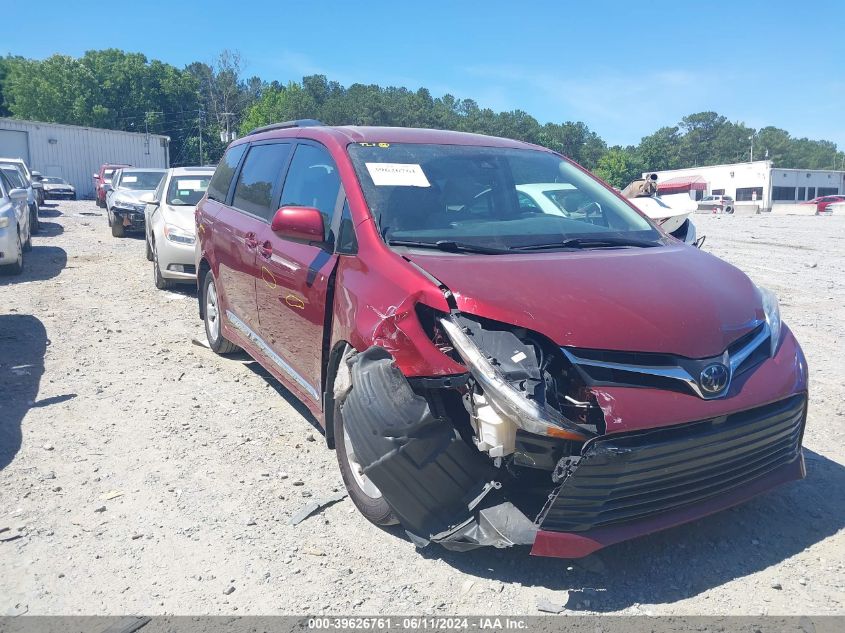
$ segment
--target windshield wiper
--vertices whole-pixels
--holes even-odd
[[[530,250],[541,250],[561,248],[570,248],[583,249],[617,247],[636,247],[645,248],[659,246],[659,242],[646,241],[627,238],[601,237],[588,237],[572,237],[557,242],[537,244],[517,247],[513,247],[513,250],[525,251]]]
[[[387,244],[391,246],[400,246],[435,249],[447,252],[458,252],[495,255],[511,252],[511,249],[490,247],[446,240],[439,240],[435,242],[430,242],[406,240],[388,240]]]

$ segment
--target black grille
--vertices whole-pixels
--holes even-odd
[[[806,409],[806,396],[798,395],[773,404],[719,418],[662,429],[601,437],[591,443],[573,471],[553,494],[538,518],[541,529],[565,532],[581,532],[594,528],[643,518],[698,502],[748,483],[779,467],[798,459]]]

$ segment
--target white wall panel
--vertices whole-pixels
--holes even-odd
[[[80,197],[94,197],[92,174],[105,162],[126,163],[138,167],[149,167],[164,168],[169,166],[169,137],[150,134],[147,148],[147,135],[138,133],[0,118],[0,130],[16,130],[28,133],[29,145],[30,168],[41,172],[46,176],[54,175],[63,177],[75,186]],[[4,153],[0,145],[0,157]]]

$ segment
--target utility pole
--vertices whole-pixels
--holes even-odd
[[[198,113],[198,119],[199,141],[199,166],[204,164],[203,158],[202,135],[203,114],[203,110],[199,108]]]
[[[150,154],[149,146],[150,144],[149,127],[150,117],[154,115],[159,115],[164,113],[160,111],[145,111],[145,154],[148,155]]]
[[[750,155],[750,162],[753,162],[753,146],[754,136],[752,133],[752,135],[748,137],[751,142]]]

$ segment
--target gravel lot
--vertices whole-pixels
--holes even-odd
[[[530,558],[526,548],[451,553],[434,546],[417,551],[400,530],[381,530],[366,523],[347,498],[293,527],[287,521],[306,504],[343,489],[336,463],[315,422],[284,388],[246,357],[223,359],[190,341],[202,333],[193,290],[156,291],[142,239],[112,239],[103,212],[91,202],[61,202],[44,210],[46,231],[36,237],[22,277],[0,279],[0,531],[0,613],[47,614],[493,613],[536,614],[538,600],[565,606],[567,611],[648,614],[845,614],[845,424],[845,280],[845,217],[697,216],[699,232],[708,236],[705,249],[729,260],[781,296],[784,317],[803,345],[811,367],[811,405],[805,441],[809,477],[715,517],[611,548],[580,562]]]

